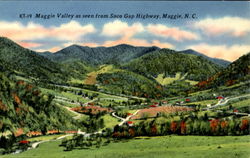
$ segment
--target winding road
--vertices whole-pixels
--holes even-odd
[[[71,110],[71,108],[66,106],[64,106],[60,104],[59,103],[60,106],[66,109],[72,113],[76,115],[77,116],[72,117],[75,119],[80,119],[82,115],[82,114],[79,113],[74,111],[75,110]],[[83,106],[87,106],[89,104],[87,103],[93,102],[97,100],[97,98],[94,99],[89,101],[83,104]],[[80,103],[79,102],[79,104],[80,104]]]
[[[119,126],[121,126],[125,123],[133,116],[137,114],[140,110],[138,110],[131,115],[125,118],[122,118],[116,115],[114,111],[112,114],[112,116],[123,121],[120,123],[119,122]]]
[[[210,110],[216,108],[220,106],[222,106],[226,105],[229,101],[241,98],[248,97],[250,96],[250,94],[246,94],[248,95],[244,95],[231,98],[226,97],[225,99],[217,101],[219,102],[213,106],[205,108],[205,110]]]

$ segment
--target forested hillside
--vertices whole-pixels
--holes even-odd
[[[6,38],[1,37],[0,40],[0,67],[5,70],[7,69],[17,74],[17,75],[29,78],[42,80],[48,82],[48,81],[57,82],[62,82],[68,79],[68,75],[67,71],[63,69],[60,65],[53,62],[45,58],[30,50],[24,48],[18,45],[12,41]]]
[[[211,88],[221,86],[230,86],[240,82],[249,81],[250,77],[250,53],[247,54],[242,56],[237,60],[232,63],[226,68],[223,70],[212,76],[206,80],[202,81],[197,84],[197,87],[202,88]]]
[[[12,81],[6,77],[3,73],[0,73],[0,127],[1,133],[6,134],[10,134],[17,133],[18,129],[25,133],[32,131],[39,131],[45,134],[48,130],[57,129],[59,130],[72,129],[76,128],[75,124],[73,120],[67,111],[58,105],[52,103],[54,96],[48,94],[44,94],[36,87],[31,84],[27,83],[23,81]]]
[[[165,95],[163,87],[154,80],[151,80],[141,75],[137,74],[136,73],[124,70],[120,70],[112,73],[107,73],[99,74],[97,77],[98,84],[100,85],[102,89],[108,92],[110,92],[114,94],[123,94],[136,96],[145,97],[155,98],[156,97],[161,97]]]
[[[215,64],[200,56],[193,55],[189,54],[180,53],[173,50],[167,49],[161,49],[161,50],[154,52],[150,53],[139,58],[135,59],[127,64],[124,65],[123,68],[136,72],[150,78],[154,77],[155,78],[160,74],[164,73],[164,77],[175,76],[180,71],[181,75],[185,75],[185,79],[195,80],[197,81],[205,79],[214,74],[218,72],[222,69],[220,66]]]

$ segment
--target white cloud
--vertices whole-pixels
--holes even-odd
[[[248,19],[237,17],[232,17],[226,16],[228,17],[219,18],[213,19],[215,18],[207,18],[194,23],[194,27],[202,30],[205,34],[215,36],[226,34],[237,37],[246,36],[250,31],[250,19]]]
[[[144,31],[144,28],[142,24],[140,23],[135,23],[129,26],[126,22],[123,22],[119,20],[115,20],[115,21],[104,24],[102,32],[102,35],[113,37],[111,36],[124,36],[128,38],[129,38],[136,34]]]
[[[71,22],[64,24],[63,24],[58,27],[52,27],[51,32],[51,34],[56,36],[57,37],[61,39],[72,40],[79,40],[81,36],[83,36],[90,33],[94,33],[96,31],[94,26],[92,24],[82,25],[79,23],[75,21],[71,21]]]
[[[193,49],[210,57],[225,59],[225,60],[232,61],[236,60],[241,56],[249,52],[250,52],[250,45],[234,45],[230,46],[222,45],[209,45],[204,43],[200,43],[202,44],[188,46],[187,49],[189,48]]]
[[[12,22],[0,21],[0,35],[3,36],[7,37],[13,40],[19,41],[28,40],[40,39],[47,38],[54,38],[60,40],[69,40],[74,41],[79,40],[80,37],[90,33],[94,33],[96,31],[94,26],[92,24],[82,25],[79,23],[75,21],[71,21],[68,23],[61,24],[60,26],[53,26],[45,27],[39,24],[34,23],[30,22],[26,25],[23,24],[19,22]]]
[[[174,46],[172,44],[164,42],[161,42],[157,40],[153,40],[152,43],[145,39],[134,38],[134,34],[135,35],[139,33],[148,33],[144,26],[140,23],[134,23],[130,25],[128,23],[120,21],[121,20],[115,20],[115,21],[104,24],[101,34],[110,37],[121,37],[117,40],[108,40],[104,42],[103,42],[102,46],[107,46],[105,47],[121,44],[127,44],[137,46],[157,46],[163,48],[174,48]],[[90,46],[96,46],[98,45],[94,43],[90,43]]]
[[[147,27],[147,31],[154,35],[169,38],[171,38],[178,41],[189,40],[195,40],[199,39],[199,37],[198,35],[194,33],[189,31],[183,30],[177,27],[169,27],[165,25],[159,24],[149,24]]]

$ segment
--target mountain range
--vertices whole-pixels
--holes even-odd
[[[80,60],[88,63],[89,64],[93,64],[97,65],[111,63],[111,64],[118,63],[120,64],[128,62],[134,59],[155,51],[159,51],[161,49],[155,46],[151,47],[135,47],[130,45],[124,44],[123,44],[115,46],[111,47],[98,47],[92,48],[84,46],[74,45],[72,45],[54,53],[48,52],[41,53],[41,55],[47,58],[57,62],[62,62],[76,60]],[[201,53],[195,51],[191,49],[186,50],[180,51],[181,53],[192,54],[197,56],[201,56],[207,59],[212,62],[221,66],[224,67],[229,66],[230,62],[225,60],[214,58],[209,57]]]
[[[55,53],[44,53],[40,54],[42,55],[53,61],[60,62],[73,61],[78,60],[86,62],[87,64],[94,65],[108,64],[123,63],[130,61],[135,58],[142,56],[146,54],[160,49],[156,47],[136,47],[124,44],[121,45],[119,45],[112,47],[99,47],[93,48],[76,45],[73,45],[65,48]]]
[[[223,84],[232,80],[238,81],[240,77],[245,79],[245,75],[249,73],[249,54],[244,56],[232,63],[219,59],[211,58],[193,50],[176,51],[169,49],[161,49],[157,47],[139,47],[123,44],[111,47],[99,47],[93,48],[76,45],[72,45],[54,53],[47,52],[43,53],[38,53],[22,47],[7,38],[0,37],[0,69],[16,76],[45,82],[46,83],[65,84],[72,83],[71,81],[77,80],[82,85],[87,84],[83,81],[91,74],[95,74],[94,78],[96,81],[95,85],[99,86],[98,88],[104,89],[110,92],[120,88],[119,92],[125,91],[131,95],[137,91],[143,95],[146,91],[151,91],[151,95],[159,94],[159,86],[164,86],[160,89],[164,89],[165,84],[160,83],[156,78],[162,75],[163,80],[167,80],[180,81],[186,84],[188,82],[198,82],[213,78],[213,84],[209,87]],[[102,65],[114,65],[116,71],[97,73]],[[130,88],[132,83],[138,88]],[[181,75],[178,79],[174,79],[177,74]]]

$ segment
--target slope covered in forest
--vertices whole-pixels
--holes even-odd
[[[32,131],[39,131],[45,134],[49,130],[57,130],[76,129],[76,124],[67,110],[66,110],[59,105],[53,103],[54,96],[49,94],[44,94],[36,87],[31,84],[27,83],[23,81],[13,81],[7,78],[5,74],[1,73],[0,74],[0,130],[2,134],[6,135],[16,133],[18,129],[25,133]]]
[[[164,74],[164,77],[173,76],[175,76],[178,72],[187,79],[199,81],[205,79],[214,74],[218,72],[222,69],[219,65],[215,64],[208,60],[203,57],[194,55],[177,52],[173,50],[167,49],[161,49],[161,50],[153,52],[138,58],[124,65],[123,68],[127,69],[131,71],[136,72],[145,76],[149,78],[155,78],[160,74]]]

